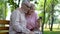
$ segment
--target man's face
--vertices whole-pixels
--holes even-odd
[[[28,4],[24,4],[23,7],[23,8],[25,11],[26,14],[30,9],[30,6]]]

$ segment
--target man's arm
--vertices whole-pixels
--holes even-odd
[[[29,30],[25,27],[24,28],[21,24],[23,23],[20,23],[20,17],[18,16],[20,16],[18,11],[16,11],[16,12],[12,14],[12,25],[14,30],[18,32],[22,32],[21,31],[25,33],[29,33],[31,31]]]

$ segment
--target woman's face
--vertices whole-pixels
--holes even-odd
[[[28,14],[30,14],[34,13],[35,9],[34,5],[33,4],[30,8],[30,11],[29,9]]]
[[[30,14],[34,13],[34,10],[30,10],[29,9],[28,14]]]

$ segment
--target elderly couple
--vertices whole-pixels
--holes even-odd
[[[37,30],[35,29],[39,30],[39,26],[37,22],[37,14],[33,11],[35,10],[34,5],[35,4],[31,4],[31,3],[27,1],[23,1],[21,7],[22,8],[18,8],[12,12],[10,19],[9,34],[34,34],[34,30]]]

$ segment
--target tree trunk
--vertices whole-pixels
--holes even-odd
[[[54,18],[52,16],[52,21],[50,31],[52,31],[53,25]]]
[[[51,26],[50,31],[52,31],[54,19],[54,0],[52,0],[52,7],[51,16],[52,14],[51,19],[52,17]]]
[[[44,28],[45,18],[45,12],[46,0],[44,2],[44,13],[43,11],[44,15],[43,18],[42,29],[42,34],[44,34],[43,30],[44,32]]]
[[[18,6],[19,8],[20,0],[18,2]]]

